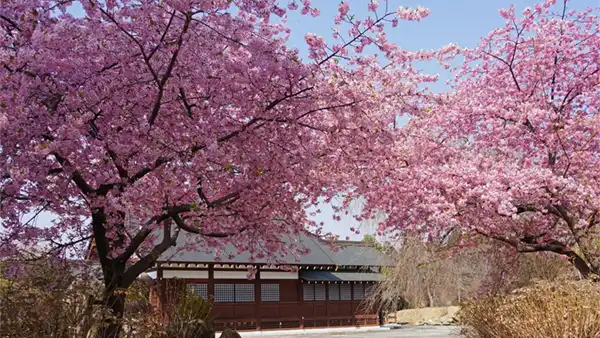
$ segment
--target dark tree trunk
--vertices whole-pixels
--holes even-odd
[[[598,281],[598,274],[596,270],[592,267],[581,257],[574,253],[570,255],[567,255],[571,263],[578,271],[581,275],[583,279],[590,279],[594,281]]]
[[[98,332],[98,338],[117,338],[121,331],[125,305],[125,291],[130,284],[124,283],[123,279],[125,272],[125,264],[126,260],[114,259],[109,258],[110,246],[108,238],[106,236],[106,216],[102,208],[92,210],[92,225],[96,251],[98,255],[98,259],[102,267],[104,283],[104,294],[102,300],[102,304],[109,312],[109,318],[106,318]],[[122,244],[122,239],[119,239],[114,245]]]
[[[99,338],[118,338],[122,328],[122,323],[125,306],[126,295],[125,294],[126,288],[117,288],[107,293],[104,300],[104,304],[110,311],[111,315],[101,328],[98,334]]]
[[[105,289],[102,304],[109,309],[111,314],[111,320],[104,322],[102,327],[98,334],[99,338],[117,338],[122,330],[125,304],[125,292],[137,278],[141,274],[153,266],[160,255],[176,242],[178,231],[172,234],[169,220],[164,220],[164,239],[159,243],[148,253],[130,266],[126,268],[127,261],[147,236],[150,232],[145,229],[135,236],[134,239],[124,251],[128,254],[113,258],[108,258],[109,248],[109,242],[106,236],[104,225],[106,219],[102,211],[97,211],[93,216],[94,236],[96,243],[96,247],[103,272]],[[117,247],[124,242],[117,242]]]

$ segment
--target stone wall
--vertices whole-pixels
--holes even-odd
[[[386,318],[387,323],[415,325],[452,325],[455,321],[455,316],[459,309],[456,305],[449,307],[437,307],[413,309],[402,310],[395,313],[389,314]]]

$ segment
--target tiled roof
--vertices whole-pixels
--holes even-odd
[[[356,266],[378,266],[389,265],[385,257],[372,246],[359,242],[337,242],[331,245],[313,235],[307,233],[294,236],[287,236],[283,241],[291,247],[297,247],[299,251],[305,248],[309,250],[309,254],[299,254],[295,257],[291,255],[251,260],[248,252],[238,253],[232,244],[226,245],[221,256],[219,263],[227,264],[236,263],[256,263],[261,264],[274,263],[296,265]],[[161,255],[158,262],[216,263],[214,251],[210,250],[208,252],[190,247],[189,243],[202,242],[194,238],[197,235],[185,232],[180,234],[176,246],[171,248]]]

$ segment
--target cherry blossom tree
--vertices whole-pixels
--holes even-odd
[[[465,63],[458,70],[452,91],[437,97],[412,118],[403,132],[405,139],[395,145],[394,152],[403,159],[394,170],[389,171],[367,198],[373,211],[383,209],[388,217],[379,230],[396,229],[418,231],[438,239],[455,230],[467,235],[477,234],[496,239],[509,244],[520,252],[552,251],[569,259],[583,276],[592,277],[600,273],[600,188],[598,167],[600,163],[600,35],[599,8],[575,11],[569,9],[569,1],[554,1],[548,0],[518,14],[513,7],[500,11],[507,24],[490,32],[475,49],[460,50],[452,46],[447,47],[446,55],[461,53]]]
[[[390,128],[399,112],[411,112],[420,93],[418,84],[435,78],[420,74],[409,65],[413,59],[427,57],[425,53],[409,53],[387,40],[385,26],[396,26],[399,20],[419,20],[428,14],[427,9],[392,9],[373,0],[364,3],[371,15],[359,19],[349,13],[349,2],[343,1],[334,20],[333,44],[326,43],[324,38],[309,33],[306,38],[310,59],[302,60],[297,49],[288,46],[289,29],[285,25],[286,11],[299,9],[305,15],[318,16],[320,11],[307,0],[282,3],[272,0],[54,1],[46,0],[8,0],[0,3],[1,42],[0,96],[1,256],[9,256],[23,246],[42,245],[52,253],[86,243],[92,236],[106,286],[103,300],[118,318],[122,316],[125,299],[122,292],[166,250],[177,242],[181,231],[197,234],[186,247],[197,250],[220,247],[232,242],[239,251],[249,251],[254,258],[300,251],[300,247],[281,245],[281,236],[297,234],[308,226],[319,234],[322,225],[308,222],[305,210],[325,198],[326,203],[336,194],[360,186],[359,175],[395,141]],[[50,224],[37,224],[35,220],[40,211],[56,216]],[[115,337],[119,331],[118,323],[105,329],[104,337]],[[71,6],[83,8],[84,15],[73,16]]]

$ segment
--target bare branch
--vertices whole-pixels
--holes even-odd
[[[206,27],[215,33],[219,36],[225,39],[243,47],[248,47],[243,43],[222,33],[213,27],[201,20],[193,19],[193,21],[197,22],[202,25]]]
[[[175,17],[176,11],[172,11],[171,15],[164,31],[163,32],[159,41],[156,45],[155,48],[151,50],[147,57],[148,60],[152,58],[152,57],[158,50],[164,41],[165,38],[168,33],[168,32]]]
[[[193,107],[198,107],[194,104],[189,104],[188,100],[187,99],[183,88],[180,87],[179,90],[180,97],[184,105],[186,110],[186,114],[191,118],[193,117],[192,110]]]
[[[379,18],[374,22],[356,35],[353,39],[350,40],[346,43],[340,48],[336,51],[327,56],[326,58],[319,62],[318,63],[319,66],[323,64],[340,53],[341,50],[349,46],[353,43],[357,41],[366,33],[370,31],[373,27],[377,26],[380,22],[384,21],[387,17],[392,15],[392,13],[386,13],[383,17]]]
[[[493,54],[492,54],[485,51],[483,53],[487,55],[492,57],[501,62],[507,66],[512,77],[513,82],[515,83],[516,87],[520,92],[521,90],[521,89],[516,77],[516,75],[511,64],[505,60]]]
[[[48,254],[52,253],[52,252],[61,250],[68,247],[78,244],[85,241],[91,240],[94,237],[91,235],[87,236],[86,236],[79,239],[64,243],[57,242],[51,239],[50,238],[50,242],[54,245],[54,248],[48,252]]]

